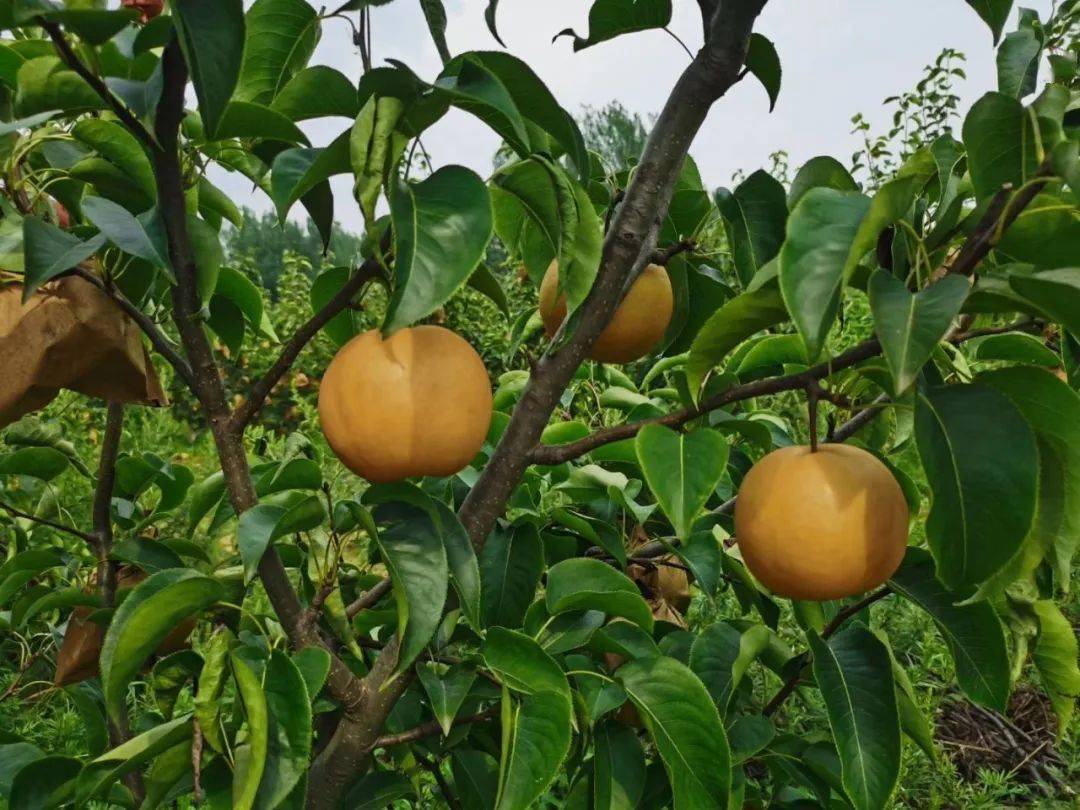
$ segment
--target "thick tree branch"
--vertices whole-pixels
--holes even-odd
[[[736,82],[744,63],[752,27],[766,0],[723,2],[708,21],[707,42],[681,76],[657,120],[630,185],[605,238],[598,276],[576,320],[573,333],[566,341],[554,340],[555,348],[539,359],[500,443],[458,513],[474,545],[481,547],[529,463],[529,458],[563,391],[588,351],[612,317],[626,291],[650,259],[680,171],[691,144],[713,104]]]
[[[374,748],[386,748],[415,741],[441,733],[442,729],[438,721],[432,720],[401,733],[380,736],[376,741]],[[477,723],[489,719],[498,715],[500,711],[500,706],[495,706],[475,714],[455,719],[453,726]]]
[[[327,323],[347,307],[366,284],[382,275],[382,266],[376,259],[368,259],[361,266],[338,292],[294,334],[270,369],[253,385],[244,403],[232,414],[231,427],[236,432],[242,431],[263,406],[272,389],[289,370],[304,348]]]
[[[4,501],[0,500],[0,508],[14,517],[25,519],[81,539],[92,546],[96,545],[97,539],[96,535],[82,531],[76,528],[28,513],[13,506]]]
[[[147,147],[153,150],[156,146],[152,136],[135,115],[108,87],[102,79],[91,71],[74,51],[58,23],[49,21],[39,17],[36,21],[48,34],[64,63],[87,83],[110,108],[127,128]]]
[[[179,44],[174,35],[162,56],[163,90],[156,117],[156,139],[160,147],[153,152],[158,190],[159,205],[166,227],[170,257],[177,279],[173,294],[173,316],[194,375],[193,390],[200,402],[216,445],[231,504],[238,515],[256,505],[258,500],[249,468],[241,431],[234,430],[222,378],[202,323],[196,283],[196,267],[187,229],[186,207],[179,151],[179,127],[184,114],[184,97],[188,74]],[[277,551],[271,546],[259,561],[258,572],[272,606],[294,647],[326,646],[317,632],[304,621],[304,610]],[[335,698],[348,706],[354,701],[361,682],[337,656],[332,653],[328,686]]]
[[[821,637],[826,640],[832,636],[850,619],[874,603],[886,597],[892,593],[891,587],[887,585],[869,594],[860,600],[847,606],[838,612],[834,619],[827,624],[821,633]],[[773,715],[793,692],[797,689],[802,679],[802,672],[809,663],[809,652],[806,661],[797,674],[789,678],[764,708],[762,714],[767,717]]]
[[[113,300],[141,329],[157,352],[165,358],[185,383],[191,388],[194,384],[194,376],[188,363],[177,351],[155,322],[118,290],[90,271],[82,267],[75,267],[71,273],[95,285]]]

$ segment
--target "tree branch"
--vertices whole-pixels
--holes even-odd
[[[375,743],[375,748],[386,748],[418,740],[441,733],[442,729],[438,721],[433,720],[400,733],[380,736]],[[495,706],[481,712],[468,716],[455,719],[453,726],[477,723],[489,719],[498,715],[500,711],[500,706]]]
[[[1012,184],[1007,184],[1001,188],[991,201],[974,234],[965,243],[959,254],[947,269],[946,273],[970,276],[981,262],[997,244],[1002,234],[1007,230],[1054,176],[1051,157],[1047,156],[1033,178],[1043,182],[1031,182],[1014,195]]]
[[[99,462],[98,474],[92,509],[94,530],[99,560],[98,565],[98,581],[103,604],[107,607],[113,607],[115,600],[116,578],[116,565],[109,560],[113,539],[111,515],[111,501],[116,479],[116,464],[119,453],[124,413],[123,404],[108,402],[106,422]]]
[[[350,620],[364,610],[372,607],[392,590],[392,583],[389,577],[386,577],[367,591],[346,607],[346,614]]]
[[[552,465],[569,461],[606,444],[633,437],[646,425],[659,424],[669,427],[679,427],[709,412],[733,403],[757,397],[806,388],[809,383],[829,376],[838,371],[846,369],[877,355],[880,351],[880,343],[875,339],[860,344],[830,360],[800,372],[779,377],[769,378],[731,387],[720,393],[701,402],[698,406],[674,411],[665,415],[623,424],[600,430],[577,441],[561,445],[535,447],[530,455],[530,462],[538,464]]]
[[[839,630],[845,622],[871,605],[891,594],[892,590],[890,586],[886,585],[858,601],[840,610],[831,622],[826,625],[821,634],[822,639],[827,640]],[[767,717],[773,715],[790,695],[795,691],[802,679],[802,672],[810,661],[809,653],[805,653],[806,661],[800,668],[799,672],[790,678],[785,683],[764,708],[762,714]]]
[[[193,372],[193,391],[199,400],[216,445],[231,505],[238,516],[258,503],[241,432],[234,430],[222,378],[202,323],[196,283],[196,267],[187,228],[186,206],[179,150],[179,129],[184,113],[185,90],[188,77],[187,68],[175,34],[162,54],[163,89],[155,120],[158,149],[153,152],[159,204],[166,227],[170,259],[178,281],[173,291],[173,317]],[[276,549],[269,547],[259,562],[258,573],[275,613],[294,647],[319,646],[329,649],[317,632],[304,622],[304,609]],[[346,705],[351,705],[361,688],[361,682],[331,650],[331,666],[327,684],[334,697]]]
[[[85,81],[110,108],[127,128],[147,147],[153,151],[156,147],[154,138],[134,114],[120,99],[115,96],[102,79],[92,72],[75,53],[58,23],[38,17],[36,21],[46,32],[54,44],[64,63]]]
[[[666,267],[672,258],[686,252],[691,252],[697,249],[697,241],[690,239],[684,239],[665,249],[655,251],[650,260],[654,264]]]
[[[160,329],[156,323],[117,289],[83,267],[76,267],[70,273],[95,285],[115,302],[141,329],[157,352],[165,358],[189,388],[194,386],[194,378],[191,368],[185,359],[176,351],[171,342]]]
[[[92,546],[96,544],[97,539],[94,534],[82,531],[73,527],[25,512],[11,505],[4,501],[0,500],[0,508],[15,517],[25,519],[30,521],[76,537],[86,542]]]
[[[623,296],[651,257],[681,169],[692,143],[714,102],[734,84],[744,63],[752,27],[766,0],[721,3],[710,20],[706,44],[682,74],[658,118],[622,202],[605,237],[598,275],[578,316],[574,331],[564,342],[558,334],[549,350],[537,363],[500,442],[458,513],[474,546],[481,547],[529,463],[530,456],[561,395],[590,348],[611,319]]]
[[[376,259],[368,259],[361,266],[338,292],[294,334],[270,369],[253,385],[245,402],[232,414],[231,429],[238,432],[246,427],[263,406],[272,389],[288,371],[304,348],[327,323],[347,307],[366,284],[382,275],[382,266]]]

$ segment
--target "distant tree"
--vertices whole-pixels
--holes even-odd
[[[351,262],[359,255],[361,238],[350,231],[339,226],[334,228],[328,252],[323,253],[321,236],[310,219],[304,226],[290,220],[281,225],[273,212],[267,211],[260,214],[244,207],[242,227],[230,228],[224,235],[226,249],[231,257],[242,256],[250,260],[253,267],[257,268],[263,286],[270,291],[275,291],[286,264],[286,254],[294,253],[307,259],[314,274],[324,267]]]
[[[648,134],[647,125],[651,125],[656,116],[650,115],[644,119],[639,113],[629,111],[620,101],[612,101],[601,107],[584,106],[580,122],[582,133],[589,148],[600,155],[609,169],[616,171],[630,167],[636,163],[643,150]]]

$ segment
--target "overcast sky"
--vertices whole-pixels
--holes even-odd
[[[735,170],[751,171],[768,166],[770,153],[782,149],[789,151],[793,169],[814,155],[831,154],[847,164],[857,145],[849,120],[862,111],[880,132],[889,125],[883,98],[913,88],[925,66],[946,46],[966,53],[968,79],[958,85],[962,112],[996,83],[994,50],[989,29],[963,0],[770,0],[755,29],[775,42],[785,72],[777,108],[770,114],[765,90],[749,77],[715,105],[691,150],[709,187],[728,184]],[[621,37],[574,54],[568,37],[552,43],[553,34],[570,26],[585,35],[590,0],[500,0],[498,28],[510,51],[530,64],[564,107],[577,116],[584,105],[600,106],[614,99],[642,115],[657,113],[689,58],[676,41],[660,30]],[[398,58],[430,82],[442,67],[424,24],[418,0],[400,0],[372,10],[375,63]],[[453,109],[422,138],[435,166],[460,163],[488,176],[499,139],[477,119]],[[500,48],[487,30],[483,15],[488,0],[445,0],[449,19],[447,38],[452,52]],[[341,20],[328,20],[312,64],[329,64],[357,80],[362,68],[347,25]],[[676,0],[672,28],[695,52],[702,42],[700,17],[695,0]],[[361,228],[360,214],[352,197],[349,177],[335,180],[336,218],[353,231]],[[251,194],[249,182],[220,176],[214,177],[240,203],[264,211],[271,205],[261,193]],[[305,126],[315,146],[326,145],[349,125],[344,119],[324,119]],[[1047,15],[1051,0],[1028,0],[1025,4]]]

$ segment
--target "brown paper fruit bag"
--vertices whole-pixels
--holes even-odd
[[[28,413],[45,407],[63,388],[115,402],[161,406],[168,403],[136,324],[103,292],[93,284],[78,277],[69,277],[47,284],[22,303],[23,285],[11,284],[0,287],[0,427],[6,426]]]

